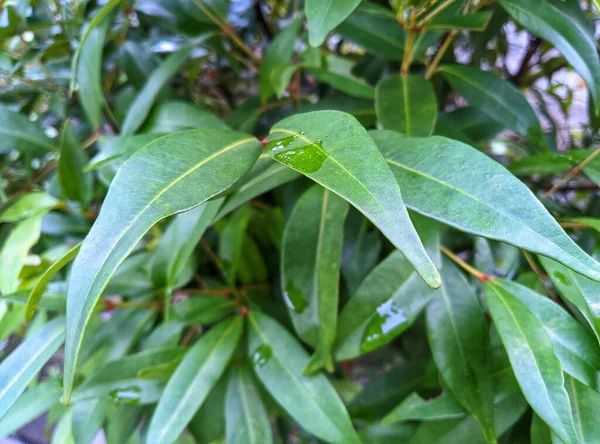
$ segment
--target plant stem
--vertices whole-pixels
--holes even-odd
[[[563,187],[567,183],[581,172],[584,167],[600,154],[600,149],[598,149],[593,152],[584,160],[576,166],[555,185],[541,197],[546,198],[550,197],[553,193]]]
[[[421,20],[417,23],[417,28],[419,28],[423,26],[433,18],[436,16],[453,3],[456,0],[446,0],[446,1],[439,5],[432,11],[428,14]]]
[[[412,60],[413,54],[413,46],[415,38],[417,33],[413,31],[408,31],[408,35],[403,58],[400,73],[403,75],[407,75],[409,71]]]
[[[424,77],[428,80],[436,73],[438,65],[448,49],[453,42],[457,34],[456,30],[451,30],[446,36],[442,44],[439,49],[430,63],[427,67]]]
[[[540,281],[548,293],[551,299],[556,302],[559,301],[557,297],[551,289],[552,288],[548,287],[545,281],[544,275],[529,252],[522,250],[523,253],[528,263],[534,272],[538,277]]]
[[[492,280],[492,276],[486,274],[478,270],[467,263],[460,258],[450,250],[446,246],[440,246],[442,252],[453,261],[462,268],[470,274],[477,278],[481,282]]]

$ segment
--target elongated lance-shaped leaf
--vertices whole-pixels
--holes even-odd
[[[394,181],[394,177],[369,135],[353,116],[339,111],[318,111],[285,118],[271,129],[268,146],[269,153],[279,162],[303,174],[347,200],[373,222],[394,245],[404,254],[427,284],[434,288],[439,287],[441,283],[439,273],[425,251],[409,217],[398,186]]]
[[[395,408],[383,418],[382,424],[391,424],[397,422],[411,420],[438,420],[458,418],[465,416],[467,413],[461,404],[448,391],[433,399],[427,400],[424,399],[415,392],[405,398],[400,405]]]
[[[39,279],[29,295],[27,301],[24,320],[28,322],[32,319],[36,311],[38,305],[49,283],[57,272],[61,270],[68,263],[75,258],[81,246],[81,242],[67,252],[47,269]]]
[[[596,381],[600,368],[600,347],[593,334],[576,320],[563,308],[549,299],[518,283],[502,279],[495,279],[495,285],[501,287],[524,303],[531,312],[540,320],[548,334],[553,346],[556,355],[560,361],[565,372],[591,387],[596,387]]]
[[[478,299],[464,276],[449,259],[444,258],[442,269],[443,284],[439,292],[428,305],[426,315],[428,340],[434,360],[442,378],[455,398],[477,419],[488,442],[496,442],[493,418],[493,380],[490,365],[488,343],[488,328]]]
[[[32,336],[23,342],[7,357],[0,364],[0,419],[4,416],[46,363],[64,342],[65,322],[64,316],[53,320],[47,324]]]
[[[147,444],[168,444],[174,442],[184,429],[206,398],[225,370],[240,340],[243,329],[243,318],[237,317],[222,322],[214,327],[195,344],[186,354],[183,360],[167,384],[151,420],[146,440]]]
[[[477,108],[491,119],[518,133],[527,139],[534,152],[547,149],[544,135],[539,121],[535,112],[525,97],[509,82],[490,72],[484,71],[478,68],[459,65],[449,65],[441,68],[441,72],[452,86],[454,90],[468,100],[471,106]]]
[[[316,47],[320,46],[325,40],[330,32],[352,13],[352,12],[359,4],[361,0],[307,0],[305,3],[305,11],[308,23],[309,37],[309,42],[311,46]]]
[[[600,283],[589,279],[548,258],[540,257],[540,261],[555,286],[583,315],[591,327],[598,341],[600,342]]]
[[[569,394],[573,416],[578,436],[578,443],[585,444],[591,444],[596,443],[600,434],[600,422],[598,418],[600,414],[600,393],[593,389],[568,376],[566,378],[566,387]]]
[[[334,358],[338,361],[351,359],[376,349],[390,342],[410,326],[429,302],[438,292],[428,287],[399,251],[394,251],[376,267],[363,281],[343,308],[339,318]],[[441,267],[439,223],[414,213],[413,220],[428,252],[437,266]]]
[[[590,91],[594,101],[596,112],[600,107],[600,62],[595,41],[578,23],[551,2],[532,0],[500,0],[499,2],[515,21],[537,36],[552,43],[583,78]]]
[[[322,440],[332,443],[360,443],[345,407],[334,388],[323,374],[304,376],[302,372],[309,360],[308,355],[292,335],[273,319],[253,309],[248,318],[248,352],[258,378],[274,398],[302,427]]]
[[[0,223],[7,222],[18,222],[24,219],[46,213],[59,205],[60,201],[54,197],[44,192],[38,192],[34,191],[25,194],[8,204],[2,210],[0,214]]]
[[[121,135],[125,136],[134,134],[144,122],[161,89],[180,69],[187,60],[191,53],[193,48],[190,46],[185,46],[168,56],[162,63],[148,78],[144,86],[137,96],[129,108],[121,129]]]
[[[497,329],[508,355],[517,380],[526,399],[534,410],[564,442],[578,442],[568,396],[564,386],[564,379],[561,364],[554,352],[551,341],[543,325],[528,308],[525,304],[492,280],[485,284],[485,294],[489,309]]]
[[[397,131],[410,136],[428,136],[432,134],[437,117],[438,107],[432,83],[416,75],[395,75],[387,78],[378,83],[376,90],[375,103],[378,121],[384,129]]]
[[[504,242],[552,258],[593,279],[600,280],[600,264],[588,255],[571,239],[526,186],[507,171],[504,167],[469,145],[441,137],[419,138],[407,137],[391,131],[371,131],[371,135],[394,173],[403,191],[403,196],[409,208],[463,231]]]
[[[241,259],[242,248],[251,214],[251,208],[247,205],[236,210],[228,220],[220,237],[219,248],[219,255],[221,263],[222,271],[230,287],[234,287],[236,282],[236,278]]]
[[[76,138],[71,123],[68,119],[63,126],[61,136],[61,149],[58,170],[58,178],[63,194],[66,199],[80,202],[86,208],[92,197],[93,189],[93,176],[89,173],[83,171],[84,166],[88,163],[88,159],[83,147]]]
[[[0,136],[2,136],[2,146],[3,150],[15,150],[24,153],[30,153],[34,155],[41,155],[49,151],[56,151],[57,148],[53,140],[49,138],[41,127],[37,122],[30,122],[25,115],[0,106]]]
[[[336,331],[339,288],[339,275],[344,229],[344,221],[348,208],[347,202],[327,189],[315,184],[302,195],[296,204],[289,218],[284,232],[281,262],[281,284],[284,298],[296,330],[301,338],[316,349],[315,361],[320,360],[328,370],[333,371],[333,361],[331,353]],[[311,361],[313,365],[308,367],[316,366],[316,362]]]
[[[272,432],[269,417],[256,386],[252,375],[247,366],[234,366],[231,370],[228,382],[225,403],[226,438],[227,444],[268,444],[273,442]]]
[[[99,216],[84,242],[74,263],[69,283],[67,309],[67,336],[65,354],[65,400],[68,401],[84,331],[96,303],[112,275],[146,232],[157,222],[164,217],[193,208],[228,188],[249,170],[260,154],[261,146],[257,140],[242,133],[213,129],[197,129],[178,133],[158,139],[139,151],[124,164],[112,183]]]

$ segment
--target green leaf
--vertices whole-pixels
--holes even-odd
[[[482,12],[479,12],[451,17],[447,17],[438,15],[425,25],[425,29],[432,31],[446,31],[450,29],[455,29],[475,31],[483,31],[487,27],[492,15],[492,11],[486,11]]]
[[[14,433],[47,411],[52,407],[60,403],[61,388],[56,380],[47,380],[36,385],[25,392],[18,399],[6,414],[0,420],[0,437],[5,437]]]
[[[182,132],[161,138],[138,152],[125,163],[113,181],[96,222],[82,245],[81,250],[74,263],[69,283],[67,311],[67,337],[65,353],[65,401],[69,398],[84,330],[99,297],[119,265],[127,256],[146,232],[157,222],[164,217],[193,208],[228,188],[249,170],[260,154],[261,146],[257,140],[244,134],[213,129],[201,129]]]
[[[19,275],[24,265],[29,251],[39,240],[41,227],[42,215],[37,215],[24,220],[16,225],[12,230],[4,242],[0,251],[0,294],[9,294],[14,292],[18,289],[19,283]]]
[[[168,101],[159,103],[153,108],[141,130],[143,132],[160,133],[164,134],[176,132],[194,128],[216,128],[229,129],[228,125],[210,112],[197,107],[190,103],[181,101]]]
[[[256,375],[276,401],[305,429],[324,441],[335,443],[360,443],[346,410],[336,391],[323,374],[304,376],[302,372],[310,358],[292,335],[275,321],[262,313],[253,310],[249,316],[248,353],[253,364]]]
[[[342,251],[344,220],[348,210],[348,203],[327,189],[314,184],[298,200],[286,224],[281,255],[281,284],[284,299],[295,328],[301,338],[316,349],[316,355],[305,371],[313,370],[319,360],[329,371],[333,371],[332,349],[336,333],[339,290],[339,271]]]
[[[501,241],[555,259],[589,277],[600,280],[600,265],[575,244],[526,186],[513,176],[501,165],[468,145],[441,137],[411,138],[389,131],[374,131],[369,133],[390,165],[403,191],[403,196],[409,208],[466,232]]]
[[[323,44],[328,34],[347,18],[360,3],[360,0],[307,0],[305,3],[305,13],[307,18],[309,34],[309,42],[311,46],[317,47]]]
[[[252,376],[246,366],[233,366],[229,378],[227,388],[225,406],[226,432],[226,443],[231,444],[268,444],[273,442],[270,420]]]
[[[45,133],[37,123],[29,121],[25,115],[10,110],[6,108],[0,107],[0,134],[2,137],[2,147],[1,152],[13,150],[23,153],[37,155],[41,155],[49,151],[57,151],[55,144]]]
[[[74,405],[72,409],[72,432],[75,443],[90,443],[100,428],[101,428],[105,418],[105,414],[110,404],[107,400],[98,398],[81,401]]]
[[[64,341],[65,323],[64,316],[53,320],[47,324],[35,334],[23,342],[7,357],[0,364],[0,419],[5,415],[46,363],[60,347]]]
[[[260,96],[262,103],[266,103],[275,93],[275,82],[280,83],[280,79],[283,74],[285,69],[290,66],[290,59],[293,53],[294,44],[298,36],[302,20],[296,19],[278,34],[268,47],[262,60],[260,66],[259,76]],[[286,81],[283,87],[288,86]],[[278,88],[281,89],[281,84]]]
[[[436,366],[448,388],[461,405],[477,419],[488,442],[496,442],[493,419],[493,394],[492,375],[488,355],[488,328],[478,299],[464,276],[449,259],[444,259],[442,269],[443,284],[439,292],[428,305],[426,315],[428,339]]]
[[[582,77],[586,83],[594,100],[596,110],[600,109],[600,63],[595,42],[579,24],[568,15],[549,2],[540,2],[536,0],[499,0],[500,4],[511,16],[514,20],[539,37],[552,43]]]
[[[222,377],[213,388],[202,405],[187,427],[199,443],[210,443],[219,439],[224,440],[226,431],[225,416],[225,409],[226,395],[228,382],[227,378]]]
[[[155,288],[171,288],[177,283],[177,278],[183,270],[186,263],[192,255],[198,243],[209,226],[222,205],[222,199],[216,199],[205,203],[193,209],[175,216],[173,220],[165,232],[158,245],[153,256],[150,267],[150,275]]]
[[[283,120],[272,128],[267,146],[270,155],[278,161],[303,174],[347,200],[373,222],[383,233],[406,257],[425,281],[434,288],[440,286],[440,275],[426,253],[411,222],[398,187],[390,170],[372,140],[360,124],[350,115],[335,111],[319,111],[293,116]]]
[[[44,192],[30,192],[20,197],[7,206],[3,208],[0,214],[0,222],[17,222],[30,217],[42,215],[58,206],[59,202],[56,198]]]
[[[349,74],[344,74],[320,68],[306,68],[305,71],[313,76],[320,81],[327,84],[340,91],[352,96],[373,99],[375,96],[375,91],[373,87],[362,80]]]
[[[78,89],[78,97],[84,110],[88,120],[94,130],[98,130],[103,120],[102,108],[105,104],[105,100],[102,85],[102,57],[106,34],[107,29],[109,25],[109,20],[107,19],[97,26],[93,27],[89,34],[86,32],[86,39],[80,46],[77,51],[80,52],[80,60],[77,66],[76,74]]]
[[[465,416],[466,412],[459,402],[449,393],[445,392],[436,398],[425,400],[416,393],[412,393],[399,405],[395,408],[383,418],[382,424],[391,424],[397,422],[413,420],[434,420],[451,419]]]
[[[394,130],[410,136],[428,136],[432,134],[436,120],[438,107],[433,86],[430,82],[416,75],[394,75],[386,78],[377,84],[375,102],[378,120],[383,129]]]
[[[460,65],[447,65],[440,68],[440,70],[451,85],[453,89],[469,101],[470,105],[477,108],[491,119],[527,138],[532,147],[532,151],[542,151],[547,150],[544,134],[536,114],[527,100],[512,84],[492,73],[477,68]]]
[[[75,135],[72,128],[71,122],[68,119],[63,126],[61,136],[61,149],[58,167],[58,178],[60,185],[65,197],[70,200],[80,202],[84,207],[88,205],[91,200],[93,191],[93,178],[91,174],[83,172],[83,168],[88,162],[87,156]]]
[[[235,287],[237,274],[240,263],[243,243],[251,214],[251,208],[248,206],[243,206],[235,211],[227,222],[220,237],[219,250],[219,256],[221,263],[223,273],[230,287]]]
[[[35,314],[38,305],[49,283],[57,272],[59,271],[77,255],[81,246],[81,242],[68,251],[45,271],[39,279],[29,295],[25,311],[24,321],[29,322]]]
[[[394,251],[369,274],[360,285],[355,293],[344,306],[340,314],[336,339],[335,356],[337,361],[352,359],[381,347],[390,342],[409,327],[436,293],[424,283],[399,251]],[[439,223],[417,216],[416,225],[427,250],[437,265],[441,265],[439,254]]]
[[[187,324],[194,325],[198,324],[202,325],[214,323],[231,313],[235,307],[235,301],[229,298],[225,298],[217,296],[199,296],[191,297],[181,302],[174,304],[172,308],[174,318]]]
[[[508,355],[513,369],[522,391],[531,407],[551,428],[565,442],[578,442],[573,421],[568,395],[565,389],[561,363],[555,355],[550,338],[543,325],[527,307],[524,303],[493,281],[488,281],[485,286],[486,299],[493,319]]]
[[[569,394],[573,416],[578,436],[577,443],[586,444],[591,444],[597,441],[600,431],[600,424],[597,417],[600,413],[600,393],[572,378],[567,376],[566,379],[566,387]]]
[[[399,26],[395,16],[390,10],[374,4],[366,2],[361,2],[351,15],[343,22],[340,25],[337,30],[343,38],[363,47],[368,51],[380,57],[391,60],[396,60],[401,59],[404,49],[405,34],[402,28]]]
[[[193,48],[190,46],[184,46],[167,57],[162,63],[148,78],[142,89],[138,94],[129,108],[121,129],[121,136],[132,135],[142,126],[161,90],[174,75],[178,72],[189,57]]]
[[[87,40],[90,36],[95,28],[99,26],[103,19],[117,6],[123,1],[121,0],[109,0],[98,12],[93,18],[83,35],[80,41],[72,60],[71,71],[71,77],[70,92],[72,93],[74,89],[77,68],[80,54]]]
[[[172,443],[184,429],[225,370],[240,340],[243,329],[243,320],[240,316],[223,322],[214,327],[195,344],[186,354],[183,360],[167,384],[150,422],[147,438],[147,443]]]
[[[588,322],[596,336],[600,343],[600,284],[585,277],[567,268],[556,262],[540,256],[540,261],[556,288],[581,312]]]
[[[596,387],[596,378],[600,368],[600,348],[593,334],[583,326],[561,307],[547,298],[517,283],[506,280],[496,279],[494,285],[502,288],[524,303],[542,324],[549,336],[556,356],[560,361],[564,371],[590,387]]]

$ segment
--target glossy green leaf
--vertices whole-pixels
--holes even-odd
[[[411,222],[398,187],[390,170],[372,140],[359,123],[350,115],[335,111],[322,111],[297,115],[285,119],[274,126],[271,131],[268,144],[269,154],[279,162],[303,174],[334,192],[348,201],[370,219],[405,256],[412,264],[423,279],[432,287],[440,287],[440,275],[426,253]]]
[[[393,130],[411,136],[428,136],[432,134],[436,120],[438,107],[433,86],[430,82],[416,75],[396,75],[389,77],[378,83],[376,91],[375,104],[378,120],[383,129]]]
[[[67,337],[65,353],[65,400],[69,398],[82,337],[90,316],[99,297],[119,265],[127,256],[146,232],[159,220],[172,214],[193,208],[228,188],[249,170],[260,154],[261,146],[257,140],[244,134],[211,129],[200,129],[187,131],[164,137],[147,146],[127,161],[114,179],[99,216],[85,240],[74,264],[69,284],[67,311]]]
[[[403,191],[403,196],[409,208],[466,232],[501,241],[555,259],[589,277],[600,280],[600,265],[577,246],[525,185],[513,176],[501,165],[469,146],[459,142],[439,137],[421,138],[411,138],[389,131],[374,131],[369,133],[390,165]]]
[[[76,77],[78,88],[78,98],[84,110],[88,120],[94,130],[98,130],[103,120],[102,109],[105,104],[104,93],[102,87],[102,58],[107,29],[109,25],[108,18],[96,26],[87,34],[84,42],[82,38],[81,49],[78,48],[80,59],[77,64]]]
[[[32,122],[23,114],[15,112],[0,106],[0,134],[2,137],[2,147],[1,151],[7,151],[14,150],[23,153],[30,153],[36,155],[40,155],[50,151],[57,151],[55,143],[47,136],[38,123]]]
[[[434,360],[442,378],[453,395],[478,421],[488,442],[495,442],[495,435],[493,417],[493,394],[492,375],[488,353],[488,328],[478,299],[464,276],[449,259],[444,259],[442,269],[443,284],[440,290],[428,304],[426,314],[428,338]]]
[[[560,361],[564,371],[590,387],[596,387],[597,374],[600,370],[600,348],[593,334],[572,317],[561,307],[546,297],[512,281],[497,279],[493,284],[502,288],[524,303],[527,307],[543,325],[549,335],[555,354]]]
[[[155,106],[149,115],[142,129],[143,132],[148,132],[165,134],[196,128],[215,128],[230,129],[227,125],[215,115],[210,112],[183,101],[169,101],[159,103]]]
[[[322,82],[332,86],[332,87],[349,95],[357,97],[361,97],[369,99],[373,99],[375,96],[375,92],[374,88],[360,79],[351,75],[319,68],[306,68],[305,70],[317,79]]]
[[[27,218],[44,214],[58,206],[59,202],[56,198],[44,192],[38,192],[34,191],[23,195],[2,209],[0,216],[0,222],[17,222]]]
[[[566,376],[566,387],[570,398],[572,411],[578,437],[577,442],[583,444],[591,444],[597,441],[600,431],[600,424],[597,417],[600,413],[600,394],[594,389],[581,383],[573,378]]]
[[[19,277],[30,249],[38,242],[40,235],[42,215],[37,215],[24,220],[17,224],[12,230],[5,240],[0,251],[0,294],[9,294],[14,292],[18,289],[19,281]]]
[[[335,356],[337,361],[351,359],[376,349],[390,342],[410,326],[433,297],[438,293],[427,286],[399,251],[394,251],[369,274],[360,285],[355,293],[344,306],[340,314],[336,339]],[[418,215],[416,221],[419,233],[429,254],[437,265],[441,265],[439,245],[439,224]]]
[[[226,433],[226,442],[232,444],[268,444],[273,442],[270,420],[252,376],[247,366],[234,366],[231,370],[228,381],[225,405]]]
[[[162,63],[148,78],[144,86],[128,109],[126,117],[121,129],[121,135],[125,136],[134,134],[142,125],[150,112],[150,110],[161,90],[174,75],[178,72],[189,57],[192,51],[192,46],[184,46],[165,59]]]
[[[68,251],[48,268],[39,279],[29,295],[25,311],[25,322],[29,322],[35,314],[38,305],[49,283],[57,272],[61,270],[64,266],[74,259],[78,253],[81,246],[81,242]]]
[[[564,380],[561,364],[554,351],[550,338],[543,325],[524,303],[493,281],[489,281],[484,288],[490,312],[509,357],[513,369],[522,391],[531,407],[551,428],[564,442],[577,442],[577,436],[574,425],[568,395],[564,387]]]
[[[511,16],[514,20],[539,37],[552,43],[567,60],[585,81],[594,99],[596,111],[600,108],[600,64],[595,42],[576,21],[549,2],[540,2],[536,0],[499,0],[500,4]]]
[[[600,341],[600,283],[589,279],[552,260],[543,257],[539,257],[542,265],[555,286],[585,317],[599,341]]]
[[[167,384],[150,422],[148,433],[146,439],[148,443],[171,443],[179,436],[225,370],[240,340],[243,329],[243,318],[237,317],[221,323],[213,328],[196,343],[186,354],[183,360]]]
[[[307,0],[305,4],[305,13],[308,21],[309,39],[310,46],[316,47],[320,46],[325,40],[328,34],[350,15],[355,8],[359,5],[360,0]]]
[[[92,198],[93,188],[92,175],[89,173],[84,173],[83,168],[88,162],[87,156],[75,135],[72,128],[71,122],[68,119],[63,126],[61,136],[61,149],[58,170],[58,180],[64,195],[67,199],[79,202],[86,207]]]
[[[439,68],[453,88],[457,92],[469,101],[470,105],[477,108],[491,119],[518,133],[527,139],[533,151],[539,151],[547,149],[543,132],[536,114],[526,98],[510,83],[491,73],[477,68],[460,65],[449,65]]]
[[[487,26],[492,15],[492,11],[485,11],[483,12],[479,12],[462,15],[454,17],[443,17],[437,16],[425,25],[427,30],[434,31],[445,31],[451,29],[455,29],[475,31],[483,31]]]
[[[348,209],[348,203],[327,189],[314,184],[298,200],[287,222],[284,234],[281,261],[281,284],[284,299],[295,328],[301,338],[316,349],[315,357],[306,370],[310,371],[319,359],[329,371],[333,371],[332,349],[336,334],[337,320],[339,271],[342,249],[344,220]]]
[[[424,399],[416,393],[412,393],[399,405],[383,418],[382,424],[391,424],[396,422],[412,420],[432,420],[451,419],[465,416],[466,412],[459,402],[450,394],[444,392],[438,397],[428,400]]]
[[[360,443],[346,410],[336,391],[324,375],[303,376],[302,372],[309,360],[307,353],[289,332],[268,316],[254,310],[249,316],[248,352],[258,378],[273,397],[302,427],[322,440],[333,443]]]
[[[46,363],[60,347],[64,341],[65,323],[64,316],[53,320],[47,324],[35,334],[23,342],[7,357],[0,364],[0,419],[5,415]]]
[[[297,38],[302,21],[297,19],[282,30],[276,37],[268,47],[262,60],[260,66],[259,78],[260,94],[261,102],[266,103],[275,93],[275,83],[281,83],[281,76],[284,75],[284,71],[290,64],[290,60],[292,56],[295,42]],[[279,89],[282,89],[280,84]]]
[[[172,288],[175,284],[186,263],[192,255],[196,246],[211,223],[222,204],[222,199],[216,199],[205,203],[193,209],[176,216],[168,227],[156,249],[151,262],[150,273],[154,288]]]

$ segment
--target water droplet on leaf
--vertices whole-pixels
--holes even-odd
[[[282,163],[291,167],[294,169],[303,173],[313,173],[319,170],[329,155],[324,149],[321,139],[310,144],[301,146],[291,146],[298,138],[297,134],[289,137],[273,140],[267,144],[267,148],[273,151],[275,159]]]
[[[384,303],[377,308],[376,312],[365,329],[361,342],[361,352],[367,352],[373,350],[389,342],[407,327],[407,319],[403,310],[394,305],[394,302],[390,300]]]
[[[108,393],[113,401],[119,404],[135,405],[139,404],[141,397],[141,390],[137,387],[134,386],[120,389],[116,389]]]
[[[284,299],[289,308],[293,309],[297,313],[301,313],[305,310],[308,305],[308,301],[307,300],[299,289],[294,285],[293,281],[289,280],[286,285],[285,290],[283,293]]]
[[[266,344],[262,344],[257,347],[251,356],[251,360],[254,367],[257,368],[263,367],[270,359],[272,355],[272,350],[270,346]]]

